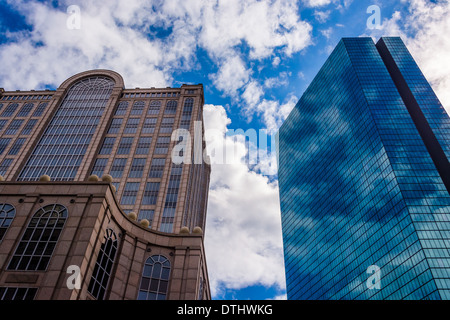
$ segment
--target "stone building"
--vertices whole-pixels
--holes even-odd
[[[0,299],[129,299],[152,300],[177,299],[211,299],[203,240],[209,183],[210,167],[202,152],[205,148],[202,113],[204,101],[202,85],[183,85],[179,88],[145,88],[125,89],[123,79],[118,73],[107,70],[92,70],[70,77],[55,90],[35,91],[0,91],[0,237]]]

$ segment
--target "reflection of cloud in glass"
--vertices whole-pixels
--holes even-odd
[[[432,278],[433,270],[426,270],[428,261],[437,256],[447,259],[449,242],[443,241],[444,222],[448,220],[450,197],[405,105],[371,38],[351,38],[340,42],[289,116],[279,131],[279,179],[288,299],[376,299],[423,298],[428,295],[432,298],[439,298],[436,285]],[[381,267],[383,285],[380,290],[369,290],[366,285],[367,269],[371,264]],[[438,233],[426,234],[425,230],[441,232],[440,242],[426,240],[432,237],[439,237]],[[439,295],[444,298],[445,292],[441,290]]]

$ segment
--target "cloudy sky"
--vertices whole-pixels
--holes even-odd
[[[122,75],[128,88],[179,86],[184,83],[203,83],[205,90],[204,118],[207,134],[209,152],[223,147],[234,152],[237,159],[246,159],[246,144],[236,129],[275,133],[325,61],[331,51],[342,37],[365,36],[375,37],[401,35],[446,109],[450,114],[450,1],[336,0],[124,0],[90,1],[86,0],[48,1],[0,0],[0,86],[7,90],[54,89],[63,81],[72,75],[85,70],[100,68],[115,70]],[[273,171],[273,154],[261,155],[256,164],[248,165],[245,160],[213,164],[205,240],[212,292],[215,299],[285,299],[285,282],[277,179]],[[380,8],[379,26],[373,11],[367,9],[374,4]],[[79,7],[79,17],[76,11],[66,11],[72,5]]]

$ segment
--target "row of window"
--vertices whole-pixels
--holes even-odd
[[[20,104],[16,103],[10,103],[3,111],[0,115],[0,117],[11,117],[16,111]],[[16,117],[27,117],[33,108],[34,107],[34,103],[28,103],[24,104],[16,115]],[[33,113],[31,117],[41,117],[48,104],[47,102],[42,102],[44,103],[40,103]],[[4,105],[0,103],[0,111],[2,111]]]
[[[47,100],[52,98],[52,96],[50,95],[4,95],[0,100],[5,100],[7,101],[12,100],[10,101],[17,100]]]
[[[52,204],[39,209],[32,217],[8,265],[7,270],[36,271],[46,270],[68,216],[68,211],[63,205]],[[170,262],[165,256],[155,255],[148,258],[145,263],[138,296],[138,300],[162,300],[166,299],[170,270]],[[104,299],[118,247],[118,240],[114,230],[107,228],[88,288],[89,292],[98,300]],[[0,291],[0,300],[21,300],[33,299],[37,288],[8,288],[2,287]],[[0,242],[15,216],[15,209],[12,205],[4,203],[0,205]]]

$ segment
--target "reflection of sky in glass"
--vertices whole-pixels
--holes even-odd
[[[400,299],[439,298],[438,288],[442,298],[450,298],[450,274],[450,230],[449,226],[450,197],[390,76],[371,38],[342,39],[281,128],[279,134],[279,179],[288,299]],[[382,282],[380,290],[369,290],[365,284],[369,276],[366,271],[371,264],[381,267]],[[441,279],[433,280],[437,273]]]

